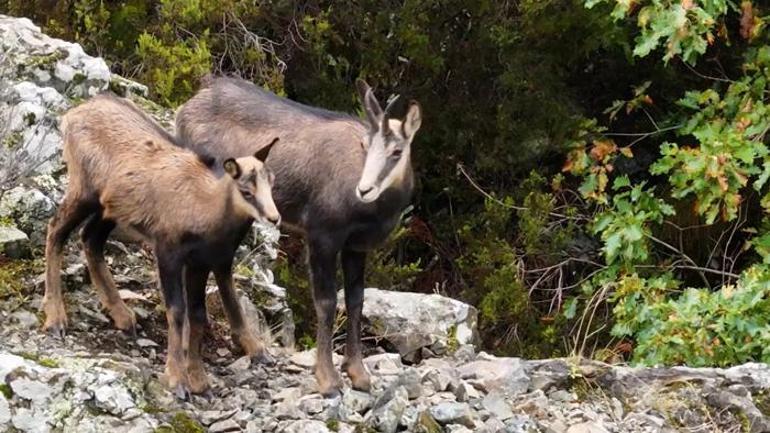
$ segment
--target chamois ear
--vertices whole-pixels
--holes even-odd
[[[230,175],[232,178],[237,179],[241,176],[241,169],[239,165],[235,159],[229,158],[223,162],[223,166],[226,173]]]
[[[357,89],[371,128],[372,130],[377,131],[382,123],[383,113],[382,109],[371,88],[364,80],[358,79],[356,82]]]
[[[412,139],[414,135],[419,129],[421,125],[422,116],[421,112],[421,108],[418,102],[414,101],[411,101],[405,118],[402,124],[402,132],[404,137],[408,139]]]
[[[254,157],[260,161],[263,162],[267,159],[269,153],[274,144],[279,141],[279,137],[275,137],[268,145],[255,152]]]

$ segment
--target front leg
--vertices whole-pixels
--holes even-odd
[[[341,255],[344,280],[345,299],[347,315],[347,335],[345,353],[345,359],[343,366],[351,379],[354,388],[359,390],[366,391],[370,390],[370,377],[362,362],[361,325],[364,289],[364,277],[366,253],[348,250],[343,250]]]
[[[250,358],[261,363],[270,364],[274,362],[261,339],[256,337],[246,321],[239,303],[237,297],[233,282],[232,273],[232,266],[228,264],[227,266],[221,266],[215,270],[215,276],[226,315],[230,324],[233,336],[239,345]]]
[[[337,249],[333,248],[329,243],[319,239],[308,241],[308,254],[313,291],[314,304],[318,321],[317,326],[317,353],[315,371],[320,393],[328,398],[339,395],[342,384],[341,379],[333,364],[332,355],[332,338],[333,328],[336,312],[336,301],[335,278]]]
[[[209,273],[208,269],[197,267],[185,266],[185,286],[187,298],[188,334],[186,343],[186,362],[185,366],[191,393],[200,394],[208,390],[209,384],[201,354],[203,341],[208,323],[206,305],[206,284]]]
[[[180,257],[174,252],[173,248],[165,249],[158,248],[157,256],[158,268],[165,306],[168,325],[168,343],[165,373],[165,380],[169,388],[173,390],[180,399],[187,399],[190,391],[188,378],[186,372],[183,340],[185,321],[187,312],[182,282],[182,275],[183,265]]]

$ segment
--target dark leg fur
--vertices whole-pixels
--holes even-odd
[[[156,253],[159,273],[166,310],[168,325],[168,344],[165,374],[165,379],[169,388],[173,390],[180,399],[187,399],[190,389],[185,367],[186,365],[184,353],[183,341],[186,313],[186,306],[182,283],[182,277],[183,265],[180,257],[174,254],[175,248],[169,247],[157,248]]]
[[[100,214],[94,214],[87,222],[80,233],[83,244],[89,272],[92,282],[96,289],[103,307],[107,310],[117,328],[126,331],[136,334],[136,321],[134,313],[128,308],[120,296],[113,279],[104,259],[104,246],[109,235],[116,225],[113,221],[102,219]]]
[[[62,202],[53,218],[49,221],[46,244],[46,275],[45,294],[43,302],[43,308],[46,317],[44,329],[58,336],[63,336],[67,323],[65,308],[63,300],[61,284],[61,265],[63,248],[69,235],[95,209],[87,202],[82,200],[77,194],[69,193]]]
[[[209,270],[185,266],[185,286],[187,298],[187,310],[189,334],[187,338],[186,353],[186,369],[189,380],[190,392],[200,394],[206,391],[209,387],[208,379],[206,374],[201,355],[201,350],[207,324],[206,295],[205,291]]]
[[[333,364],[332,357],[332,334],[336,311],[336,300],[335,279],[336,261],[338,250],[325,241],[308,239],[308,254],[313,291],[314,303],[318,322],[317,327],[317,355],[315,369],[315,375],[318,382],[319,390],[324,396],[331,397],[339,394],[342,383],[340,377]]]
[[[363,365],[362,360],[361,333],[361,319],[363,303],[364,285],[364,277],[366,253],[347,250],[343,250],[341,256],[342,267],[344,275],[344,285],[347,316],[347,334],[344,367],[351,379],[354,388],[359,390],[368,391],[370,387],[370,377]]]
[[[269,364],[274,362],[260,338],[256,337],[248,325],[244,317],[238,301],[232,277],[232,265],[227,265],[215,270],[215,277],[218,285],[221,298],[231,329],[234,338],[248,356],[258,362]]]

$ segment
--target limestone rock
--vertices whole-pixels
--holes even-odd
[[[363,316],[365,333],[384,339],[395,346],[401,355],[407,357],[412,356],[425,346],[438,354],[446,353],[447,348],[476,342],[478,338],[477,323],[477,312],[475,308],[462,302],[435,294],[427,294],[389,291],[372,288],[366,288],[364,296]],[[344,309],[344,295],[340,292],[338,305]]]

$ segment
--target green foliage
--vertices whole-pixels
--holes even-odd
[[[661,224],[664,216],[674,215],[674,211],[672,207],[654,196],[651,190],[645,188],[645,182],[632,186],[627,176],[622,176],[615,179],[613,186],[612,206],[604,210],[598,217],[591,230],[600,237],[604,243],[603,249],[607,265],[619,262],[626,264],[633,263],[644,263],[649,259],[651,228],[651,223]]]
[[[209,72],[211,57],[206,41],[206,34],[200,39],[183,43],[176,43],[168,46],[151,34],[143,33],[138,39],[137,54],[144,63],[145,72],[153,86],[153,95],[167,105],[176,105],[192,96],[194,90],[197,86],[198,79]]]
[[[668,174],[673,190],[673,196],[679,198],[692,195],[698,198],[697,213],[705,215],[707,223],[712,224],[720,213],[725,220],[735,220],[742,197],[741,190],[750,183],[757,191],[761,191],[770,175],[770,153],[763,140],[770,126],[768,119],[768,108],[765,103],[767,88],[766,68],[770,65],[770,47],[750,51],[745,68],[748,74],[729,85],[723,95],[713,89],[688,92],[678,103],[692,113],[677,134],[686,137],[692,136],[698,143],[698,147],[684,146],[667,142],[661,146],[662,157],[652,166],[653,174]]]
[[[614,297],[616,303],[614,311],[617,322],[612,332],[618,336],[634,336],[637,342],[633,360],[638,363],[651,365],[660,364],[684,364],[692,366],[724,366],[753,361],[770,362],[770,330],[766,327],[767,316],[770,311],[770,273],[766,267],[753,267],[746,270],[735,285],[726,285],[714,292],[704,289],[687,288],[677,296],[670,296],[677,283],[665,276],[645,280],[633,275],[621,279]]]
[[[644,57],[660,46],[666,47],[663,59],[667,62],[676,56],[680,56],[688,63],[695,64],[698,57],[706,52],[708,45],[713,44],[717,35],[724,25],[723,21],[729,10],[736,10],[735,3],[729,0],[691,0],[673,1],[651,0],[636,1],[626,0],[585,0],[586,7],[591,8],[600,4],[616,3],[610,15],[616,20],[628,19],[634,13],[640,33],[635,40],[636,45],[633,52],[635,56]]]

